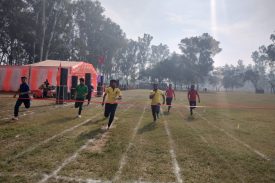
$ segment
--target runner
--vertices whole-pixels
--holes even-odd
[[[78,118],[81,118],[81,114],[82,108],[85,98],[88,93],[88,89],[86,85],[84,83],[84,79],[82,78],[80,78],[80,83],[76,88],[75,100],[76,100],[75,104],[75,108],[79,108],[78,114]]]
[[[23,83],[21,83],[19,88],[17,92],[15,93],[14,97],[15,99],[18,92],[19,96],[19,97],[16,102],[14,109],[14,118],[13,116],[12,120],[18,120],[19,107],[20,107],[23,102],[26,109],[30,108],[30,98],[29,93],[30,95],[30,90],[28,84],[26,83],[27,79],[26,77],[21,77],[21,82]]]
[[[154,84],[153,86],[153,90],[150,94],[149,99],[151,99],[151,108],[154,121],[155,123],[158,117],[159,118],[160,107],[161,103],[161,96],[163,99],[163,104],[165,104],[165,97],[164,93],[160,90],[158,88],[158,84]]]
[[[87,96],[88,104],[86,105],[89,105],[91,100],[94,89],[93,85],[91,83],[88,87],[87,85],[88,89],[88,92]]]
[[[196,97],[198,97],[198,100],[200,104],[200,97],[197,91],[194,89],[196,87],[193,85],[191,85],[191,88],[188,92],[187,98],[188,98],[190,109],[190,114],[192,117],[193,113],[193,109],[197,108],[196,107]]]
[[[121,92],[119,88],[117,88],[117,81],[115,80],[111,80],[110,83],[110,85],[106,90],[103,97],[102,106],[105,104],[105,108],[104,115],[106,118],[109,117],[109,121],[108,124],[107,129],[109,129],[114,119],[115,114],[117,106],[118,106],[117,101],[122,99]],[[105,103],[105,99],[107,95],[107,99],[106,103]]]
[[[168,105],[168,114],[170,111],[171,107],[173,98],[176,99],[175,93],[173,89],[172,88],[172,84],[169,84],[169,88],[167,89],[165,93],[166,97],[166,105]]]

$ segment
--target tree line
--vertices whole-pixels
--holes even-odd
[[[256,51],[252,52],[251,56],[253,63],[246,66],[243,64],[243,60],[238,60],[238,64],[235,66],[226,64],[225,66],[216,68],[209,74],[208,78],[209,83],[218,90],[221,86],[227,90],[232,90],[243,87],[247,81],[251,82],[256,92],[262,92],[266,89],[270,89],[271,93],[275,93],[275,34],[271,34],[270,39],[271,43],[268,45],[263,45],[259,47]]]
[[[0,5],[0,65],[21,65],[33,63],[48,59],[57,60],[64,60],[85,61],[91,63],[103,74],[108,78],[114,78],[121,79],[129,83],[135,83],[137,80],[147,82],[169,82],[178,85],[203,84],[208,83],[217,88],[223,87],[231,90],[243,86],[245,81],[251,81],[256,89],[262,89],[263,82],[275,88],[275,73],[274,69],[275,57],[275,33],[270,36],[271,44],[266,46],[262,46],[256,51],[252,53],[252,58],[254,63],[248,66],[244,66],[242,61],[239,61],[237,66],[230,65],[226,65],[222,67],[214,68],[214,56],[221,52],[220,42],[207,33],[197,36],[189,37],[179,40],[179,45],[180,53],[170,53],[168,46],[162,43],[158,45],[152,45],[153,36],[145,33],[136,40],[128,39],[126,35],[120,26],[104,15],[104,8],[99,1],[77,0],[1,0]]]

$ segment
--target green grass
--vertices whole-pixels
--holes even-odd
[[[166,106],[162,107],[164,114],[157,123],[153,123],[148,98],[149,91],[143,90],[123,91],[124,104],[119,106],[116,116],[119,118],[114,122],[114,126],[110,131],[103,130],[108,121],[103,118],[103,110],[101,106],[95,104],[85,108],[81,119],[75,118],[77,111],[72,105],[56,108],[53,102],[33,101],[30,110],[33,114],[22,116],[18,122],[12,122],[7,118],[11,115],[16,100],[0,96],[2,111],[0,111],[0,182],[38,182],[46,175],[50,175],[55,170],[66,160],[73,156],[77,151],[91,139],[95,139],[73,159],[57,173],[60,179],[53,176],[47,181],[51,183],[62,182],[80,182],[76,179],[86,180],[90,179],[97,180],[121,182],[146,181],[153,182],[177,182],[170,152],[171,148],[165,128],[165,120],[170,131],[177,162],[180,168],[180,175],[184,182],[275,182],[275,145],[274,141],[275,135],[275,95],[258,95],[251,93],[201,93],[201,106],[209,106],[205,108],[197,108],[194,117],[190,117],[187,107],[186,93],[178,92],[176,100],[170,114],[166,114]],[[256,153],[255,150],[267,156],[271,160],[266,160]],[[27,111],[22,106],[20,115]],[[84,125],[78,125],[89,119]],[[121,161],[124,157],[124,163],[121,167]],[[265,106],[269,109],[260,109]],[[98,98],[94,100],[102,100]]]

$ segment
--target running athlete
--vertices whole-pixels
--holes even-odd
[[[196,107],[196,97],[198,97],[198,100],[200,104],[200,97],[197,91],[194,89],[196,87],[193,85],[191,85],[191,88],[188,92],[187,98],[188,98],[190,109],[190,114],[192,117],[193,113],[193,109],[197,108]]]
[[[75,108],[79,108],[78,113],[78,118],[81,118],[81,113],[83,104],[87,94],[88,94],[88,89],[86,85],[84,83],[84,79],[82,78],[80,78],[80,83],[76,88],[75,101],[76,99],[75,104]]]
[[[86,105],[89,105],[91,100],[94,89],[93,85],[91,83],[88,87],[87,85],[88,89],[88,92],[87,96],[88,104]]]
[[[168,114],[170,111],[171,107],[173,98],[176,99],[175,93],[173,89],[172,88],[172,84],[169,84],[169,86],[165,93],[166,97],[166,105],[168,105]]]
[[[117,81],[115,80],[111,80],[110,82],[110,86],[107,88],[106,89],[103,97],[102,106],[106,105],[105,106],[104,115],[106,118],[109,117],[109,120],[107,128],[108,130],[112,124],[118,104],[117,105],[117,100],[121,100],[122,98],[120,89],[117,86]],[[105,99],[107,95],[107,100],[105,104]]]
[[[149,96],[149,99],[151,99],[151,108],[154,122],[156,122],[157,118],[159,118],[160,107],[161,103],[161,96],[163,99],[163,104],[165,104],[165,97],[164,93],[160,90],[158,88],[158,84],[154,84],[153,87],[153,92],[152,90]]]
[[[18,92],[19,96],[19,97],[16,102],[14,109],[14,118],[13,116],[12,120],[18,120],[19,107],[20,107],[22,103],[24,103],[25,108],[30,108],[30,98],[29,93],[30,95],[30,90],[28,84],[26,83],[27,79],[26,77],[21,77],[21,82],[23,83],[21,83],[19,88],[17,92],[15,93],[14,97],[15,99]]]

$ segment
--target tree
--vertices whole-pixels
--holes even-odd
[[[209,72],[213,70],[213,57],[221,51],[221,49],[219,46],[219,42],[217,41],[207,33],[205,33],[201,35],[202,36],[182,39],[179,45],[179,47],[183,54],[184,60],[188,60],[187,62],[189,63],[193,72],[193,82],[199,83],[204,81],[205,77],[209,74]]]
[[[162,61],[168,58],[169,56],[169,49],[167,45],[163,44],[158,44],[160,45],[152,45],[151,48],[151,52],[149,60],[150,61],[149,66],[150,67],[152,68],[153,66]]]
[[[239,88],[244,86],[244,75],[242,71],[241,73],[241,68],[243,67],[241,63],[241,62],[237,65],[239,66],[234,67],[233,65],[225,65],[222,69],[223,77],[222,82],[225,89],[231,89],[233,91],[234,88]]]
[[[275,59],[275,34],[271,34],[270,38],[272,42],[273,43],[268,46],[267,47],[267,54],[269,58],[270,61],[271,62],[269,63],[274,65]]]
[[[144,34],[143,37],[138,37],[138,46],[137,61],[137,65],[139,72],[145,70],[147,63],[148,65],[150,50],[150,45],[153,38],[152,36],[148,34]]]
[[[219,68],[215,68],[210,74],[208,78],[208,80],[209,84],[213,86],[216,90],[217,91],[219,91],[222,86],[222,77],[223,79],[222,72],[222,68],[218,67]]]

